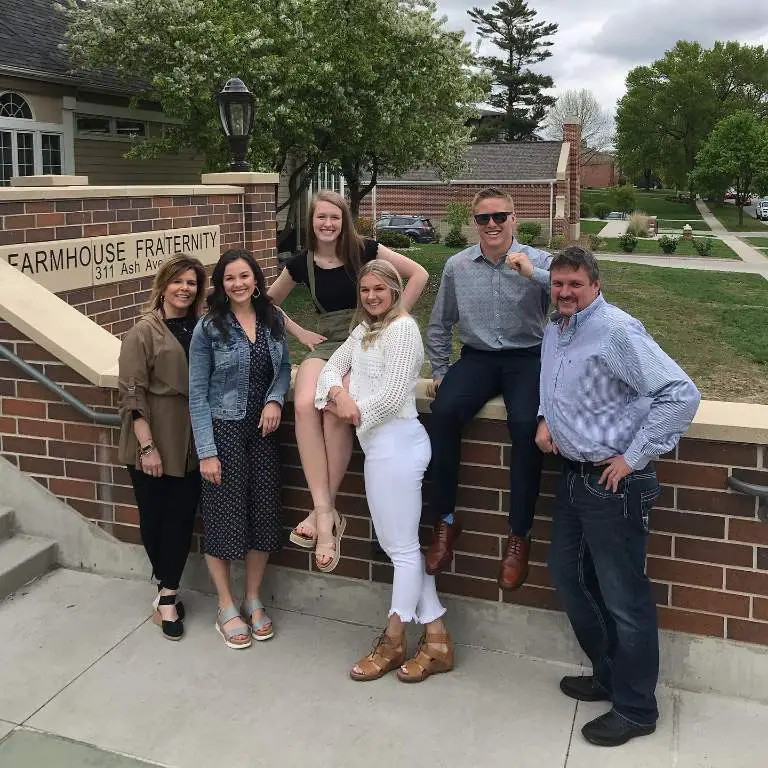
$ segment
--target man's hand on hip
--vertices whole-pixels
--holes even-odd
[[[557,446],[552,437],[545,420],[542,418],[539,422],[535,438],[535,442],[538,448],[544,453],[552,453],[556,455],[559,453]]]
[[[599,480],[599,484],[616,493],[621,480],[633,472],[632,468],[627,463],[622,455],[617,455],[600,462],[595,462],[595,466],[606,466]]]
[[[512,252],[507,254],[506,259],[506,265],[510,268],[516,271],[526,278],[531,279],[534,274],[534,266],[526,254],[521,252]]]
[[[439,389],[444,377],[438,377],[426,383],[425,391],[427,396],[434,399]]]

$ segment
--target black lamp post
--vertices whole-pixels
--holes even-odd
[[[237,172],[248,171],[250,167],[245,159],[254,121],[254,97],[240,78],[231,78],[216,97],[219,107],[221,123],[229,144],[232,158],[230,164],[230,169]]]

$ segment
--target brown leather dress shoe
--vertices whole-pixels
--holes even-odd
[[[447,523],[441,520],[435,526],[432,541],[426,553],[426,572],[430,575],[434,575],[449,567],[453,558],[453,546],[455,539],[462,533],[462,526],[460,521],[456,519],[454,523]]]
[[[530,538],[525,538],[510,534],[504,555],[501,561],[498,579],[498,584],[501,589],[510,590],[519,588],[526,580],[529,570],[529,559],[531,543]]]

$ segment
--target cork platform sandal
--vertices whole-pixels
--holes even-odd
[[[317,538],[316,521],[316,513],[314,509],[310,514],[293,529],[289,535],[289,539],[293,544],[306,549],[312,549],[315,547]],[[306,535],[300,532],[301,528],[313,531],[311,535]]]
[[[423,681],[433,674],[451,671],[454,665],[454,650],[452,640],[448,634],[423,634],[416,654],[402,665],[396,675],[401,682],[416,683]]]
[[[321,572],[330,573],[337,567],[340,557],[340,549],[341,541],[346,525],[346,518],[340,515],[336,509],[331,509],[333,523],[331,535],[333,540],[333,545],[326,543],[321,543],[319,535],[315,549],[315,565]],[[331,557],[330,561],[322,565],[318,560],[319,557]]]
[[[358,661],[350,671],[350,677],[357,681],[370,681],[378,679],[403,664],[406,658],[406,640],[404,632],[399,640],[395,640],[384,632],[376,640],[372,651],[366,656]],[[359,667],[361,672],[355,671],[355,667]]]

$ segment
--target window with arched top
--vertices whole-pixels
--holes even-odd
[[[33,120],[33,114],[30,105],[24,97],[17,93],[13,92],[0,93],[0,117]]]

